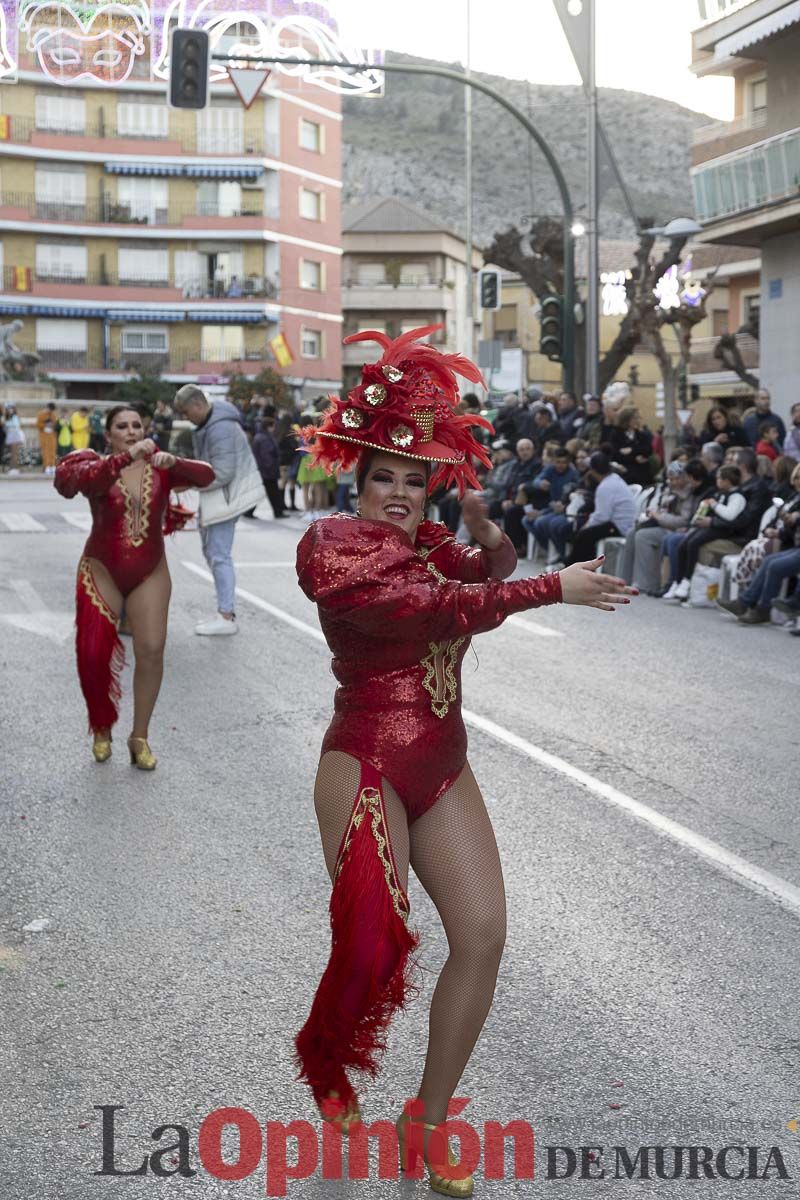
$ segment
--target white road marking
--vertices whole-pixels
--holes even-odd
[[[516,614],[507,618],[505,623],[514,625],[523,629],[532,634],[543,637],[556,638],[565,638],[566,634],[561,631],[552,629],[544,625],[526,619]]]
[[[22,512],[11,512],[0,515],[0,521],[12,532],[45,532],[47,527],[37,520],[30,514]]]
[[[745,886],[800,917],[800,888],[761,868],[713,841],[664,815],[481,715],[462,708],[462,715],[465,723],[517,751],[546,768],[564,776],[610,805],[621,810],[705,860],[734,881]],[[326,644],[321,630],[294,617],[250,592],[237,587],[236,595],[317,641]],[[191,562],[184,561],[182,565],[212,584],[214,579],[209,572]]]
[[[12,579],[9,584],[22,603],[26,611],[21,613],[3,614],[2,620],[18,629],[48,638],[60,644],[70,635],[74,626],[74,619],[71,614],[65,613],[51,612],[31,583],[25,579]]]
[[[71,513],[63,512],[61,515],[65,521],[83,531],[89,531],[92,525],[92,518],[91,513]]]

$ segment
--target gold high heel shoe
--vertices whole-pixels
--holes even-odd
[[[112,740],[110,732],[105,735],[95,731],[92,750],[95,760],[99,763],[105,762],[111,757],[112,751]]]
[[[157,760],[152,753],[146,739],[130,736],[127,743],[130,754],[130,760],[131,764],[142,770],[154,770],[157,764]]]
[[[417,1120],[406,1113],[402,1113],[396,1124],[399,1155],[399,1165],[401,1173],[411,1171],[421,1155],[419,1144],[411,1145],[406,1142],[406,1131],[409,1124],[420,1125],[424,1131],[434,1131],[438,1126]],[[462,1179],[450,1179],[439,1174],[428,1163],[423,1152],[422,1157],[428,1172],[428,1180],[430,1188],[437,1193],[453,1197],[468,1197],[473,1194],[474,1184],[473,1176],[469,1175]],[[448,1142],[447,1149],[448,1165],[453,1166],[458,1165],[458,1160]],[[425,1147],[425,1135],[423,1131],[422,1143]]]
[[[349,1135],[353,1126],[362,1121],[359,1106],[351,1107],[342,1112],[343,1104],[337,1091],[330,1091],[325,1097],[319,1107],[320,1114],[323,1120],[338,1126],[342,1134]]]

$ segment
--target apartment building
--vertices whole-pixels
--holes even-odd
[[[302,402],[341,385],[341,117],[339,97],[301,80],[276,74],[249,110],[245,110],[229,83],[213,84],[210,107],[197,113],[171,110],[165,105],[165,83],[140,78],[106,87],[93,80],[64,85],[52,83],[32,62],[14,85],[0,84],[0,319],[24,321],[16,343],[39,354],[43,371],[63,385],[67,396],[103,400],[115,383],[138,368],[155,369],[174,383],[198,382],[223,391],[226,372],[256,374],[266,364],[281,372]],[[295,361],[280,367],[269,345],[278,332],[284,336]]]
[[[427,339],[442,350],[476,355],[480,313],[474,313],[472,338],[468,326],[466,244],[462,236],[398,198],[382,198],[349,207],[343,214],[343,278],[342,303],[346,335],[365,329],[377,329],[393,337],[419,326],[441,323],[445,328]],[[359,380],[361,364],[379,358],[381,349],[366,342],[344,347],[343,370],[346,388],[354,387]],[[483,266],[482,255],[477,250],[473,251],[472,276]]]
[[[742,287],[739,323],[746,323],[754,305],[759,307],[760,379],[772,392],[774,407],[785,415],[797,397],[797,381],[800,376],[800,341],[797,337],[797,323],[800,312],[800,78],[800,5],[794,0],[699,0],[700,25],[692,34],[692,70],[698,75],[727,75],[735,80],[735,119],[730,122],[717,122],[696,131],[692,157],[692,176],[697,218],[703,225],[702,241],[753,248],[753,258],[761,256],[759,296]]]

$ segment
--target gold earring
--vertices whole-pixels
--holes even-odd
[[[355,515],[359,516],[363,516],[362,515],[360,508],[358,505],[355,511]]]

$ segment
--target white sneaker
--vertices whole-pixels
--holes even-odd
[[[674,581],[662,597],[663,600],[670,601],[677,598],[678,582]]]
[[[15,477],[20,475],[19,469],[13,468],[8,471],[8,477]]]
[[[690,594],[690,580],[684,578],[677,586],[675,598],[681,601],[684,601],[688,599]]]
[[[236,619],[229,620],[225,618],[219,613],[214,618],[198,623],[195,628],[195,633],[202,636],[228,636],[238,634],[238,625]]]

